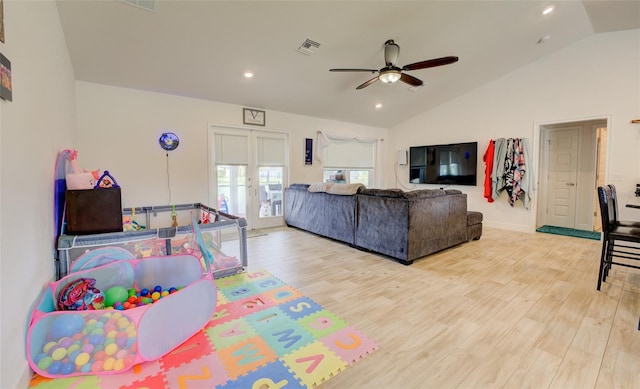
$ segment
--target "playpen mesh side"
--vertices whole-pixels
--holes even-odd
[[[196,256],[190,255],[181,255],[156,258],[150,258],[146,260],[139,261],[135,269],[135,279],[138,289],[146,288],[151,289],[158,285],[167,290],[171,287],[184,287],[204,276],[203,269],[200,261]]]

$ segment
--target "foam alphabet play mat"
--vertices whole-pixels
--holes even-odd
[[[160,359],[136,365],[120,374],[104,375],[90,375],[52,379],[34,374],[29,388],[47,389],[52,388],[166,388],[240,388],[263,387],[308,388],[318,386],[379,348],[378,344],[367,336],[295,289],[266,271],[252,271],[217,279],[217,309],[203,329]]]

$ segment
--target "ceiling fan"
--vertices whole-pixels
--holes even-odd
[[[356,89],[362,89],[374,83],[379,80],[385,83],[394,83],[399,80],[405,83],[415,87],[423,85],[423,81],[417,78],[402,72],[428,68],[451,64],[458,61],[458,57],[454,56],[450,56],[422,61],[406,65],[401,68],[396,66],[396,62],[398,57],[400,48],[392,39],[386,41],[384,46],[385,66],[379,70],[371,69],[329,69],[333,72],[370,72],[378,75],[358,86]]]

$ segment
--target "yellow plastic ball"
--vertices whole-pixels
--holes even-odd
[[[115,354],[118,350],[118,348],[117,344],[113,343],[111,343],[106,346],[104,350],[106,354],[110,356]]]
[[[67,354],[67,350],[64,348],[62,347],[58,347],[60,348],[55,349],[52,354],[51,356],[53,360],[58,361],[63,359]]]
[[[116,359],[111,357],[105,360],[103,366],[103,370],[108,371],[113,370]]]
[[[90,356],[88,353],[84,352],[77,355],[75,361],[74,361],[77,366],[82,366],[89,362],[90,358]]]

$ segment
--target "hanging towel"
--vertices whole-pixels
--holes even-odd
[[[532,157],[531,157],[528,139],[524,138],[521,140],[523,161],[526,167],[526,173],[522,178],[521,182],[521,186],[523,193],[521,197],[525,208],[529,209],[530,204],[533,197],[532,193],[536,188],[536,183]]]
[[[492,174],[493,170],[494,154],[494,141],[491,139],[487,148],[483,156],[483,160],[485,163],[485,170],[484,193],[484,198],[490,203],[494,201],[492,196],[493,192]]]
[[[492,196],[493,200],[498,199],[505,186],[504,173],[504,165],[505,159],[507,155],[507,140],[504,138],[500,138],[495,140],[494,151],[494,158],[491,177],[492,181],[492,190],[493,192]]]

